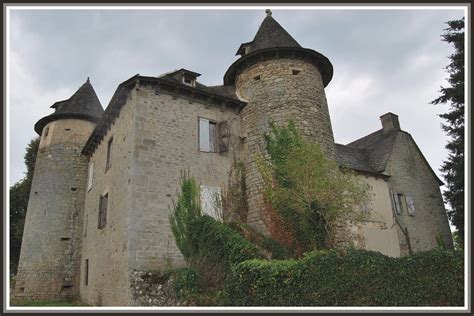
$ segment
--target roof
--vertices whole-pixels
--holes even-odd
[[[126,102],[130,92],[137,84],[147,84],[154,85],[156,89],[168,91],[173,94],[179,94],[187,97],[199,99],[208,102],[236,108],[239,110],[247,104],[239,100],[235,94],[235,86],[218,86],[208,87],[200,83],[196,83],[196,87],[192,87],[184,84],[173,76],[176,72],[175,71],[158,77],[151,77],[136,75],[123,82],[118,86],[107,107],[104,114],[99,121],[90,136],[82,150],[83,154],[88,155],[93,153],[104,137],[113,122],[119,114]]]
[[[35,130],[40,136],[45,125],[52,121],[60,119],[74,118],[88,120],[94,122],[98,122],[104,112],[104,111],[98,98],[88,78],[86,82],[68,99],[54,103],[51,108],[55,109],[55,112],[39,120],[35,125]]]
[[[329,84],[333,75],[333,66],[327,57],[313,50],[301,47],[295,39],[271,16],[271,12],[267,10],[267,15],[260,26],[254,38],[251,42],[242,43],[236,53],[242,56],[229,67],[224,76],[224,85],[230,85],[234,84],[236,77],[245,69],[257,63],[270,59],[287,58],[298,59],[302,59],[316,66],[319,70],[325,87]]]
[[[380,174],[384,172],[391,154],[396,137],[397,131],[394,131],[385,133],[381,130],[380,130],[356,140],[346,145],[336,144],[336,150],[337,160],[341,166],[347,167],[355,170]]]
[[[443,183],[437,176],[433,170],[409,133],[401,130],[394,130],[386,132],[381,129],[368,135],[358,139],[346,145],[336,144],[336,152],[337,162],[342,166],[358,171],[375,174],[388,176],[385,173],[386,168],[393,150],[397,135],[400,133],[404,133],[410,137],[418,152],[427,165],[433,175],[441,186]]]
[[[259,50],[271,48],[282,47],[301,47],[298,43],[270,14],[269,13],[263,21],[258,30],[252,42],[242,43],[237,52],[237,54],[243,54],[248,53]],[[245,47],[249,47],[249,51],[245,52]]]

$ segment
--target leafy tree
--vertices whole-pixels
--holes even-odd
[[[294,238],[292,246],[297,247],[296,256],[305,251],[324,248],[328,246],[337,223],[341,220],[361,220],[360,215],[364,215],[362,205],[368,201],[368,186],[362,183],[348,170],[341,172],[336,162],[327,158],[318,145],[303,139],[291,121],[288,125],[280,127],[271,122],[271,132],[265,136],[268,157],[257,157],[258,166],[265,184],[265,198],[281,218],[282,223],[287,231],[289,236]]]
[[[448,82],[450,86],[441,88],[439,97],[430,103],[435,104],[449,104],[449,111],[439,116],[447,121],[442,127],[450,137],[450,141],[446,146],[449,152],[449,156],[440,169],[444,174],[447,189],[444,193],[445,199],[449,205],[448,216],[452,224],[457,228],[461,246],[464,242],[464,138],[464,51],[464,18],[460,20],[455,20],[447,22],[449,26],[442,36],[442,40],[446,42],[454,45],[455,51],[449,58],[450,62],[446,69],[449,74]]]
[[[27,169],[25,177],[10,187],[10,213],[9,217],[10,221],[10,269],[11,273],[16,274],[20,253],[24,224],[32,181],[38,148],[40,139],[38,137],[31,140],[26,149],[26,153],[24,159]]]

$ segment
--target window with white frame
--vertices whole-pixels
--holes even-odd
[[[92,160],[89,164],[88,169],[88,176],[87,189],[88,191],[91,190],[93,181],[93,175],[94,163]]]
[[[200,196],[202,213],[211,217],[222,222],[223,218],[222,212],[221,187],[212,187],[200,185]]]
[[[199,150],[205,152],[216,152],[216,134],[217,130],[216,126],[217,126],[216,122],[210,121],[209,119],[199,118]]]

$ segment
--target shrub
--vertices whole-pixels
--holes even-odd
[[[282,222],[277,225],[276,229],[268,229],[281,242],[293,239],[293,245],[288,245],[292,248],[297,248],[299,254],[305,251],[326,248],[332,232],[339,221],[347,218],[353,220],[362,219],[363,212],[360,206],[368,201],[368,186],[362,183],[348,171],[341,172],[336,162],[327,158],[318,145],[302,138],[291,120],[287,126],[281,126],[271,123],[271,132],[265,135],[267,156],[257,156],[256,161],[265,184],[266,214],[274,221]],[[271,210],[276,210],[277,214]]]
[[[223,298],[226,305],[243,306],[463,306],[463,258],[461,253],[440,249],[433,250],[401,258],[391,258],[375,252],[360,250],[348,250],[347,252],[328,250],[307,253],[301,260],[249,260],[234,266],[226,281]]]
[[[226,270],[233,264],[239,263],[246,260],[254,258],[260,258],[257,247],[243,237],[238,233],[226,225],[216,221],[210,217],[205,215],[195,219],[191,234],[193,240],[197,247],[195,253],[196,259],[205,258],[218,263],[223,266]]]
[[[191,231],[194,226],[194,221],[201,216],[201,209],[199,192],[199,188],[194,178],[190,177],[189,172],[182,172],[180,181],[181,191],[176,202],[173,201],[173,212],[171,213],[169,218],[172,231],[178,248],[186,259],[193,257],[194,252],[196,248],[195,240],[192,238]]]

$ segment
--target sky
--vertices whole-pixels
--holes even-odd
[[[265,8],[272,8],[273,16],[303,47],[315,50],[329,58],[334,68],[334,78],[325,89],[336,143],[346,144],[381,128],[380,116],[388,112],[398,114],[401,128],[412,135],[434,171],[442,179],[439,169],[448,154],[445,148],[448,139],[441,127],[443,120],[437,115],[448,110],[448,105],[430,105],[439,94],[440,86],[447,86],[445,66],[449,63],[448,56],[454,52],[452,45],[440,40],[447,21],[464,17],[463,9],[385,9],[381,10],[357,9],[326,9],[319,7],[291,10],[268,6],[252,9],[198,10],[192,9],[158,10],[50,10],[10,10],[8,27],[9,43],[7,54],[8,76],[7,81],[9,118],[7,124],[9,143],[9,187],[25,176],[26,169],[23,159],[28,142],[36,136],[32,126],[41,118],[52,113],[51,104],[68,98],[89,78],[105,110],[118,84],[135,75],[156,76],[180,68],[185,68],[202,74],[199,81],[207,85],[222,85],[224,72],[238,58],[234,55],[241,43],[251,41],[265,16]]]

